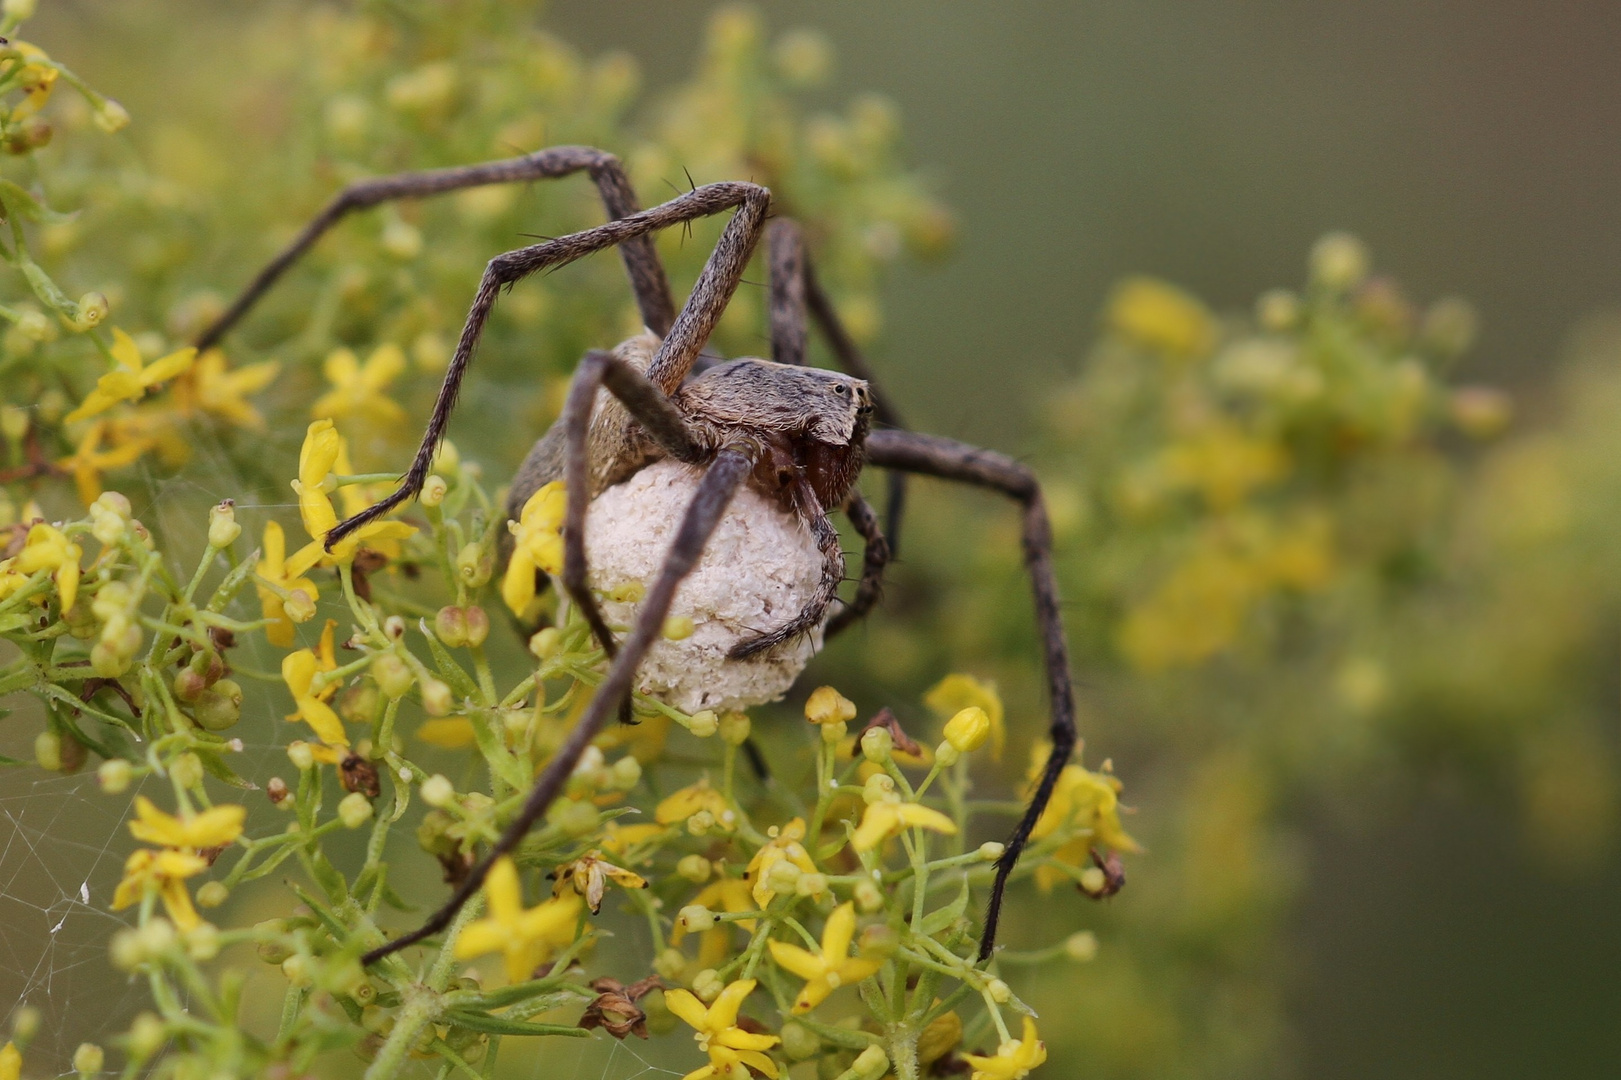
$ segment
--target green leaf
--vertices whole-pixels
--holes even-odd
[[[967,875],[963,875],[961,889],[957,897],[951,902],[927,915],[917,932],[925,936],[932,937],[951,926],[965,915],[970,897],[970,893]]]
[[[444,1015],[443,1022],[488,1034],[536,1036],[553,1035],[573,1037],[587,1037],[589,1032],[576,1026],[568,1025],[543,1024],[504,1019],[500,1017],[451,1010]]]
[[[423,619],[419,624],[441,674],[459,698],[466,699],[479,700],[480,691],[474,680],[455,660],[433,634],[427,620]]]
[[[194,751],[208,773],[218,779],[239,790],[250,791],[259,790],[257,785],[239,776],[228,766],[220,753],[198,746]]]

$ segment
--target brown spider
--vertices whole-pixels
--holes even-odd
[[[696,564],[735,491],[747,484],[806,522],[824,557],[821,586],[804,609],[781,626],[737,644],[734,659],[759,654],[821,625],[843,575],[843,557],[827,511],[841,508],[865,540],[864,568],[854,596],[825,626],[831,635],[865,615],[876,601],[890,547],[874,513],[853,487],[865,463],[891,471],[891,533],[898,517],[905,473],[919,473],[1000,491],[1023,507],[1023,545],[1045,651],[1051,706],[1052,753],[1024,815],[1009,837],[997,868],[979,951],[983,960],[993,949],[1004,887],[1076,743],[1074,698],[1051,558],[1051,530],[1040,487],[1029,468],[999,453],[904,429],[816,280],[796,225],[770,216],[771,192],[750,182],[707,184],[649,210],[640,210],[617,157],[587,147],[557,147],[501,162],[396,175],[354,184],[343,190],[250,284],[196,345],[213,346],[291,264],[347,213],[394,199],[422,197],[474,186],[590,173],[612,220],[604,225],[501,254],[487,264],[418,451],[398,490],[368,509],[334,527],[328,545],[417,495],[426,480],[478,339],[500,291],[533,273],[618,245],[642,315],[658,345],[589,353],[576,372],[562,416],[529,453],[513,484],[509,511],[514,514],[541,484],[562,477],[567,489],[563,583],[612,661],[606,676],[564,746],[549,761],[519,813],[441,908],[419,928],[365,954],[367,964],[441,931],[480,887],[492,862],[513,849],[556,798],[588,745],[629,697],[639,666],[659,635],[678,585]],[[702,468],[702,478],[630,632],[616,641],[588,587],[583,525],[594,496],[665,457]],[[728,303],[762,233],[767,233],[772,360],[744,359],[700,367],[700,353]],[[658,230],[736,209],[680,312],[650,238]],[[807,312],[824,334],[846,375],[805,366]],[[612,398],[593,416],[601,387]]]

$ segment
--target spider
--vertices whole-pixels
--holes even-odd
[[[600,149],[565,146],[486,164],[407,173],[354,183],[340,192],[253,280],[196,342],[201,350],[214,345],[321,235],[350,213],[396,199],[425,197],[480,185],[557,178],[584,171],[595,181],[610,220],[602,225],[500,254],[487,263],[416,456],[395,492],[330,531],[327,546],[416,496],[423,487],[484,325],[501,291],[530,275],[617,245],[650,338],[587,354],[575,373],[562,414],[525,459],[511,488],[510,515],[547,481],[562,478],[567,489],[562,583],[610,659],[607,673],[569,737],[542,771],[520,811],[442,907],[416,929],[366,953],[366,965],[439,932],[482,884],[492,863],[517,845],[554,801],[588,745],[629,699],[640,665],[658,638],[678,586],[698,561],[735,493],[749,487],[806,523],[823,559],[820,584],[802,610],[781,625],[737,642],[730,658],[741,663],[821,626],[843,578],[843,554],[827,512],[841,509],[865,541],[863,569],[852,599],[825,622],[825,633],[835,634],[871,611],[892,549],[875,513],[854,488],[864,464],[890,471],[889,535],[898,527],[906,474],[917,473],[985,488],[1012,498],[1023,511],[1023,548],[1042,639],[1051,707],[1051,753],[1024,813],[1008,838],[996,869],[979,948],[981,961],[993,951],[1005,886],[1076,743],[1075,702],[1051,556],[1051,528],[1040,486],[1030,468],[1002,454],[905,429],[817,280],[797,225],[771,215],[771,191],[748,181],[705,184],[648,210],[640,209],[619,159]],[[670,547],[628,633],[616,640],[589,589],[584,527],[593,497],[654,462],[673,459],[701,471]],[[744,358],[722,363],[702,352],[763,234],[767,241],[771,360]],[[651,239],[656,231],[728,211],[734,212],[679,312]],[[843,373],[805,366],[809,315],[822,332]]]

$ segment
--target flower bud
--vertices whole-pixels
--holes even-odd
[[[897,798],[895,782],[887,773],[877,772],[869,776],[863,786],[862,793],[863,801],[869,805],[887,801],[891,801]]]
[[[1081,871],[1079,878],[1079,884],[1082,890],[1091,896],[1101,896],[1108,885],[1108,878],[1104,870],[1096,866],[1090,866]]]
[[[858,950],[862,956],[875,959],[884,959],[894,954],[901,945],[900,935],[896,929],[884,923],[877,923],[864,928],[858,939]]]
[[[581,837],[591,834],[600,827],[601,815],[597,808],[589,801],[568,799],[560,802],[548,816],[548,821],[566,835],[572,837]]]
[[[423,505],[430,508],[440,507],[448,492],[448,484],[443,477],[431,474],[424,484],[417,500]]]
[[[794,891],[798,896],[812,897],[821,895],[827,891],[827,882],[826,875],[819,872],[802,872],[795,884]]]
[[[316,610],[314,599],[307,591],[301,588],[294,588],[283,602],[283,610],[289,620],[295,623],[303,623],[314,617]]]
[[[159,957],[173,949],[176,943],[176,933],[173,924],[163,917],[155,917],[136,930],[142,951],[148,959]]]
[[[869,1045],[858,1056],[849,1071],[854,1074],[853,1080],[880,1080],[888,1070],[889,1060],[884,1050],[877,1045]]]
[[[463,609],[467,627],[467,645],[476,648],[482,646],[488,636],[490,628],[490,620],[483,608],[477,605],[469,605]]]
[[[172,688],[176,698],[183,704],[193,704],[208,688],[205,677],[188,667],[181,670],[175,677]]]
[[[1345,232],[1334,232],[1324,236],[1312,247],[1309,260],[1311,278],[1315,283],[1336,291],[1347,291],[1360,284],[1369,272],[1369,252],[1359,239]]]
[[[689,905],[680,909],[676,921],[677,925],[689,933],[701,933],[713,928],[716,922],[715,915],[709,908],[699,905]]]
[[[34,17],[37,7],[37,0],[4,0],[4,4],[0,8],[8,21],[14,24],[22,22]],[[99,1065],[94,1069],[80,1071],[99,1071]]]
[[[861,751],[866,760],[875,764],[881,764],[892,756],[893,738],[887,727],[872,727],[863,732],[860,741]]]
[[[774,892],[787,894],[795,892],[803,871],[790,860],[783,858],[772,863],[766,875],[766,883]]]
[[[864,878],[857,882],[853,889],[853,898],[862,912],[870,914],[881,910],[884,905],[884,896],[882,891],[876,883]]]
[[[229,888],[219,881],[210,881],[205,883],[198,888],[196,898],[199,905],[206,908],[216,908],[223,904],[229,895]]]
[[[128,125],[131,118],[127,110],[117,102],[111,99],[104,98],[95,103],[92,114],[93,123],[104,133],[111,134],[118,132]]]
[[[89,330],[100,324],[107,316],[109,309],[107,298],[101,292],[87,292],[79,299],[72,321],[75,330],[82,332]]]
[[[634,789],[641,780],[642,766],[636,758],[628,755],[617,760],[610,768],[610,786],[616,790],[627,791]]]
[[[662,949],[653,964],[654,971],[663,978],[672,982],[677,981],[687,965],[687,959],[679,949],[671,948]]]
[[[451,604],[440,608],[435,617],[434,631],[439,640],[448,647],[459,648],[467,643],[467,622],[464,610]]]
[[[188,752],[180,755],[170,764],[169,769],[172,779],[183,788],[196,789],[202,784],[204,768],[200,758],[194,753]]]
[[[287,753],[290,761],[300,772],[314,767],[315,761],[312,748],[308,743],[302,740],[294,740],[287,745]]]
[[[820,725],[841,724],[855,718],[857,710],[853,702],[843,696],[832,686],[823,686],[812,692],[805,704],[805,716],[809,722]]]
[[[450,714],[455,704],[452,692],[448,685],[437,678],[429,677],[422,682],[421,689],[422,702],[425,710],[430,716],[440,717]]]
[[[1090,931],[1080,931],[1070,935],[1065,941],[1064,946],[1065,954],[1070,960],[1081,963],[1089,962],[1095,958],[1098,952],[1099,944],[1096,935]]]
[[[386,636],[391,640],[400,640],[404,636],[406,629],[406,623],[403,617],[399,615],[390,615],[383,621],[383,629]]]
[[[698,738],[706,738],[714,735],[719,729],[719,718],[713,710],[702,710],[692,715],[687,726],[689,731]]]
[[[449,805],[455,797],[455,791],[452,782],[446,777],[441,774],[434,774],[422,782],[420,789],[420,794],[424,802],[433,807],[442,808]]]
[[[737,711],[723,713],[720,718],[719,733],[724,742],[733,746],[740,746],[747,741],[751,733],[751,722],[747,714]]]
[[[119,758],[114,758],[103,762],[97,771],[97,780],[102,791],[108,794],[120,794],[127,790],[133,776],[133,768],[129,761]]]
[[[707,1004],[715,1000],[725,988],[725,980],[713,969],[703,969],[693,978],[692,991],[699,999]]]
[[[991,722],[987,713],[979,706],[971,706],[958,711],[946,724],[943,733],[945,741],[961,753],[969,753],[983,745],[991,731]]]
[[[820,1052],[822,1043],[819,1036],[802,1024],[791,1020],[781,1028],[780,1036],[784,1053],[792,1060],[797,1061],[807,1060]]]
[[[456,563],[456,571],[460,580],[469,588],[480,588],[489,581],[493,571],[493,554],[486,545],[472,542],[463,546],[457,554]]]
[[[314,959],[305,953],[294,953],[283,960],[280,966],[283,974],[292,985],[300,987],[310,985],[313,981],[313,971]]]
[[[979,857],[986,862],[995,862],[1002,858],[1005,851],[1005,846],[1002,842],[988,841],[979,846],[978,853]]]
[[[95,1074],[101,1072],[105,1063],[105,1053],[101,1047],[93,1043],[86,1042],[81,1044],[75,1051],[72,1061],[73,1069],[82,1074]],[[8,2],[6,6],[9,10],[12,4]]]
[[[529,651],[537,660],[544,661],[556,655],[561,647],[561,633],[554,627],[547,627],[538,631],[530,637],[528,644]]]
[[[697,854],[690,854],[680,859],[676,866],[677,873],[684,878],[696,884],[701,884],[709,878],[712,872],[712,863],[706,858]]]
[[[409,666],[393,652],[387,652],[377,657],[370,667],[371,674],[381,691],[391,699],[401,698],[409,691],[415,680],[414,674]]]
[[[210,731],[223,731],[236,724],[240,718],[244,693],[242,687],[232,679],[221,679],[200,696],[193,708],[193,715],[200,725]]]
[[[338,804],[337,815],[345,827],[351,829],[359,828],[372,818],[373,810],[372,804],[362,792],[356,791],[345,796]]]
[[[691,617],[686,615],[669,617],[664,622],[662,630],[663,637],[672,641],[684,640],[693,634],[695,625]]]
[[[202,922],[182,935],[182,942],[188,957],[193,960],[201,962],[211,960],[218,955],[220,948],[220,934],[218,928],[207,922]]]
[[[271,777],[267,782],[265,788],[266,796],[272,804],[280,808],[288,809],[292,808],[292,803],[289,790],[285,781],[280,777]]]
[[[994,978],[989,981],[985,989],[988,996],[998,1004],[1005,1004],[1012,1000],[1012,991],[1008,984],[999,978]]]
[[[697,812],[688,817],[685,824],[688,834],[695,836],[704,836],[715,827],[716,821],[711,811],[705,809]]]
[[[227,548],[240,536],[242,530],[235,517],[233,500],[227,499],[211,508],[209,515],[208,542],[211,547],[222,549]]]
[[[43,731],[36,737],[34,745],[35,759],[40,768],[50,772],[61,771],[63,763],[62,758],[62,739],[57,733],[50,731]]]

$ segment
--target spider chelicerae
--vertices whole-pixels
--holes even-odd
[[[1009,837],[997,866],[980,945],[981,960],[992,952],[1006,882],[1076,745],[1075,706],[1051,556],[1051,528],[1040,487],[1031,469],[1002,454],[905,429],[816,278],[799,230],[791,220],[773,217],[770,190],[746,181],[707,184],[643,211],[616,156],[589,147],[557,147],[501,162],[402,174],[359,182],[344,189],[248,286],[196,343],[201,350],[216,344],[292,264],[346,214],[391,200],[424,197],[482,185],[562,177],[584,171],[595,181],[610,220],[603,225],[501,254],[487,263],[416,456],[396,491],[328,533],[327,547],[419,494],[447,428],[460,386],[500,291],[533,274],[617,245],[650,338],[633,339],[612,352],[590,351],[577,369],[561,416],[527,456],[512,486],[508,513],[515,518],[529,496],[552,479],[566,481],[563,584],[610,660],[607,673],[568,738],[544,768],[520,811],[442,907],[419,928],[365,954],[367,964],[441,931],[482,884],[493,861],[513,849],[555,800],[588,745],[629,700],[640,666],[659,637],[677,588],[697,563],[735,493],[746,485],[805,523],[822,557],[820,580],[801,610],[781,623],[735,642],[729,657],[740,664],[816,630],[832,635],[865,616],[875,603],[891,548],[875,512],[854,488],[862,468],[870,463],[890,471],[889,528],[893,539],[909,472],[1000,491],[1022,508],[1024,555],[1034,594],[1051,702],[1051,753],[1025,812]],[[663,459],[701,470],[667,553],[628,633],[615,638],[589,586],[584,527],[594,496]],[[716,362],[703,351],[763,233],[767,241],[771,358]],[[660,230],[726,211],[734,212],[684,305],[678,311],[651,237]],[[865,542],[863,569],[852,598],[827,619],[845,570],[838,535],[827,514],[842,510]],[[805,366],[809,323],[819,327],[843,373]]]

